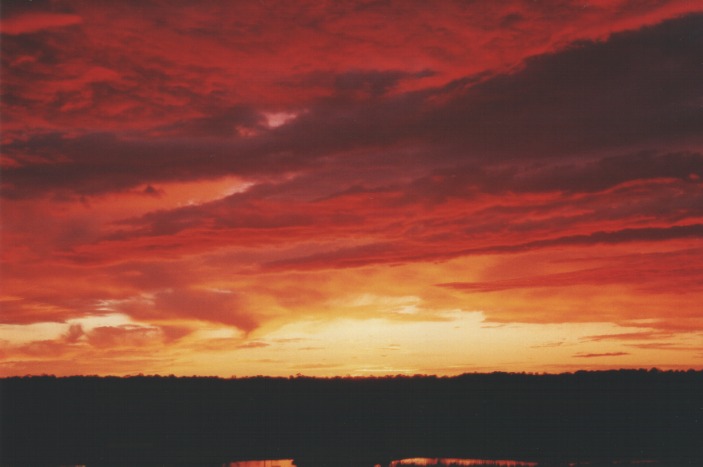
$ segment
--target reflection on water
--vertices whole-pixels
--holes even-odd
[[[243,461],[231,462],[222,466],[223,467],[296,467],[292,459],[280,459],[278,460],[255,460]]]
[[[512,467],[540,467],[544,465],[537,462],[510,460],[469,459],[461,458],[407,458],[392,461],[387,465],[376,464],[374,467],[428,466],[447,466]],[[622,467],[626,466],[659,467],[681,467],[677,464],[661,463],[657,461],[640,459],[640,460],[601,461],[599,464],[588,461],[574,462],[566,462],[562,464],[548,464],[551,466],[556,465],[566,467]],[[223,464],[220,467],[305,467],[298,464],[292,459],[277,459],[273,460],[258,460],[236,461]],[[58,467],[90,467],[83,464],[63,464]],[[685,464],[689,466],[694,464]]]
[[[377,463],[377,467],[420,466],[473,466],[496,467],[538,467],[538,463],[513,460],[496,460],[474,459],[444,458],[406,458],[408,459],[395,460],[386,466],[381,466]],[[280,460],[256,460],[232,462],[223,465],[222,467],[295,467],[296,465],[292,459],[284,459]]]
[[[539,463],[513,460],[496,460],[474,459],[442,458],[410,458],[400,460],[392,461],[389,467],[394,467],[406,465],[409,466],[470,466],[503,467],[537,467]]]

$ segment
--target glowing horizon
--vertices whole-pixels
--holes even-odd
[[[2,82],[0,375],[156,374],[238,376],[437,374],[501,371],[553,372],[617,368],[703,369],[703,79],[703,6],[681,0],[658,2],[445,2],[432,8],[425,2],[354,0],[350,2],[206,2],[167,4],[157,1],[100,3],[78,0],[50,0],[2,5]]]

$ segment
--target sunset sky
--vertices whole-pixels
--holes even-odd
[[[309,375],[453,374],[494,371],[558,372],[610,368],[703,369],[703,2],[686,0],[544,1],[309,0],[191,1],[3,0],[1,13],[2,97],[0,375],[48,374]]]

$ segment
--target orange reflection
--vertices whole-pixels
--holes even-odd
[[[281,459],[277,460],[255,460],[243,461],[231,462],[222,466],[225,467],[296,467],[292,459]]]
[[[504,467],[536,467],[539,463],[514,460],[496,460],[474,459],[444,458],[409,458],[407,459],[395,460],[390,463],[390,467],[395,467],[403,465],[420,466],[481,466]]]

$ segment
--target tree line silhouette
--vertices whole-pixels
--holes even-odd
[[[339,465],[370,466],[408,457],[499,458],[534,460],[546,465],[582,460],[647,459],[703,465],[703,371],[618,370],[547,375],[505,373],[469,374],[454,377],[412,376],[354,378],[268,377],[233,378],[154,376],[114,377],[83,376],[71,377],[35,376],[0,379],[0,465],[220,465],[234,460],[292,458],[298,466]]]

